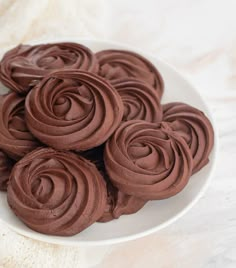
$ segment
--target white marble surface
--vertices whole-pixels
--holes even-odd
[[[91,248],[79,248],[57,246],[34,241],[16,234],[0,223],[0,267],[8,268],[19,267],[77,267],[114,268],[119,267],[140,268],[144,267],[183,268],[232,268],[236,267],[236,151],[236,18],[235,14],[236,6],[236,0],[90,0],[34,0],[0,0],[0,53],[21,42],[26,43],[32,40],[47,38],[56,38],[83,37],[105,39],[123,42],[151,52],[163,58],[184,73],[200,91],[207,101],[214,113],[220,136],[220,149],[217,168],[211,184],[206,193],[192,210],[177,222],[164,230],[141,239],[117,245]]]

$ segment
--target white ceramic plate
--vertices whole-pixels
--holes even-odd
[[[119,219],[106,223],[96,223],[81,233],[71,237],[58,237],[41,234],[33,231],[23,224],[12,212],[8,206],[5,193],[0,192],[0,220],[2,221],[12,229],[18,233],[31,238],[51,243],[66,245],[98,245],[111,244],[130,240],[142,237],[157,231],[167,226],[175,221],[187,212],[199,199],[207,187],[211,178],[216,160],[217,142],[217,135],[215,135],[215,144],[210,156],[210,160],[209,164],[191,178],[190,181],[183,191],[174,197],[160,201],[152,201],[147,203],[144,208],[137,213],[132,215],[123,216]],[[195,88],[179,73],[166,63],[154,56],[149,55],[146,53],[123,45],[105,41],[79,40],[66,40],[77,42],[85,45],[94,51],[113,48],[114,49],[126,49],[138,52],[149,59],[156,66],[163,76],[165,84],[165,90],[162,103],[177,101],[185,102],[198,108],[207,114],[212,123],[216,134],[216,130],[212,116],[206,104]],[[64,40],[41,40],[40,43],[66,41]]]

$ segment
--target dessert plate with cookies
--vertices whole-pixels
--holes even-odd
[[[57,40],[26,44],[19,44],[4,53],[0,63],[0,220],[16,232],[28,237],[46,242],[64,245],[100,245],[117,243],[139,238],[155,232],[173,223],[190,209],[200,198],[209,184],[215,166],[218,143],[214,121],[207,104],[190,82],[168,64],[155,55],[113,42],[81,39],[82,40]]]

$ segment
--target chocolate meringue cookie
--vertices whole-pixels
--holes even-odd
[[[81,152],[82,156],[96,164],[95,165],[100,172],[103,178],[106,182],[107,192],[107,201],[106,205],[105,210],[101,218],[98,219],[98,222],[106,222],[110,221],[114,219],[118,219],[122,215],[126,215],[135,213],[139,210],[145,205],[147,201],[134,196],[128,195],[120,191],[112,184],[108,175],[106,171],[103,159],[104,144],[100,146],[87,151]]]
[[[14,165],[14,161],[7,156],[4,152],[0,150],[0,191],[6,191],[9,179],[10,174],[13,166]]]
[[[122,50],[115,50],[109,49],[111,50],[104,50],[97,53],[96,54],[100,65],[99,74],[112,82],[112,83],[118,79],[125,78],[136,78],[146,82],[152,86],[156,89],[160,98],[162,96],[164,88],[164,83],[161,75],[153,64],[148,60],[144,57],[134,52]]]
[[[147,200],[168,198],[180,192],[186,185],[192,173],[192,157],[191,152],[187,144],[183,138],[175,133],[169,128],[167,123],[165,124],[151,123],[139,120],[134,120],[122,123],[106,144],[104,156],[105,167],[112,182],[119,190],[127,194],[142,198]]]
[[[115,81],[113,85],[120,95],[124,105],[124,110],[123,121],[134,120],[144,120],[150,122],[158,122],[162,121],[162,109],[158,95],[156,90],[151,86],[145,82],[136,79],[130,78],[126,78]]]
[[[0,148],[12,158],[16,160],[20,159],[22,157],[26,154],[34,149],[39,146],[39,142],[35,138],[29,131],[27,127],[25,122],[24,109],[25,98],[20,96],[13,92],[0,96]]]
[[[46,75],[56,70],[76,69],[98,73],[98,63],[96,58],[92,51],[86,47],[80,44],[66,42],[68,43],[58,43],[44,44],[32,46],[28,45],[19,45],[6,53],[0,63],[0,79],[3,84],[17,93],[25,94]]]
[[[169,122],[169,126],[186,141],[190,148],[193,158],[193,173],[197,172],[209,162],[209,155],[212,149],[214,142],[214,132],[211,123],[204,113],[199,110],[198,109],[184,103],[174,102],[163,105],[163,109],[164,113],[163,117],[163,121]]]
[[[26,122],[31,132],[40,140],[44,143],[56,149],[86,150],[98,146],[106,141],[119,125],[122,119],[123,113],[123,106],[121,98],[114,88],[106,81],[102,78],[89,72],[67,70],[53,73],[46,77],[27,95],[25,107],[26,111]]]
[[[56,151],[50,148],[41,148],[30,153],[18,162],[17,162],[12,171],[9,182],[7,198],[10,206],[18,217],[28,226],[35,231],[52,235],[69,236],[79,233],[100,218],[104,211],[106,203],[106,190],[105,183],[97,169],[92,163],[73,153],[69,152]]]

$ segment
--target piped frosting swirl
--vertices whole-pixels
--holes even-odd
[[[72,43],[66,42],[68,43],[60,43],[42,44],[33,46],[27,45],[20,45],[12,49],[5,54],[0,64],[0,79],[4,85],[17,92],[18,93],[25,94],[45,76],[54,71],[59,70],[74,69],[88,71],[96,73],[98,72],[98,63],[96,58],[92,51],[86,47],[80,44]]]
[[[127,194],[149,200],[152,199],[163,199],[174,195],[181,191],[186,185],[192,173],[192,157],[191,152],[187,144],[183,138],[176,134],[169,128],[167,124],[156,124],[138,120],[134,120],[122,123],[106,144],[104,157],[106,170],[113,184],[121,191]]]
[[[14,92],[13,92],[0,96],[0,148],[12,158],[16,160],[20,159],[22,157],[29,152],[33,150],[39,146],[39,143],[33,135],[29,131],[25,122],[25,108],[24,106],[25,102],[25,98],[20,96]]]
[[[162,107],[156,90],[151,86],[145,82],[136,79],[130,78],[125,78],[115,81],[113,85],[121,97],[124,105],[124,110],[123,121],[134,120],[144,120],[150,122],[162,122]]]
[[[156,89],[160,98],[162,96],[164,88],[164,83],[161,75],[153,64],[148,60],[144,57],[134,52],[123,50],[117,50],[112,49],[100,51],[96,53],[96,58],[97,56],[100,65],[99,74],[113,83],[117,80],[125,78],[136,78],[147,83],[152,86]]]
[[[184,103],[174,102],[163,105],[163,112],[164,110],[163,121],[168,122],[172,130],[185,139],[190,148],[193,158],[193,173],[197,172],[209,162],[208,158],[213,146],[214,142],[214,132],[211,123],[204,113],[199,110],[198,109]]]
[[[112,86],[102,78],[88,72],[67,70],[53,73],[48,76],[39,83],[34,89],[30,91],[26,98],[26,122],[31,132],[40,140],[47,145],[57,149],[86,150],[97,146],[106,141],[119,125],[123,115],[123,105],[120,96]]]
[[[99,219],[102,215],[104,211],[106,203],[106,185],[96,167],[92,163],[73,153],[69,152],[56,151],[50,148],[41,148],[33,151],[16,163],[12,171],[9,182],[7,196],[9,205],[17,216],[28,226],[34,230],[45,234],[67,236],[77,234]]]

